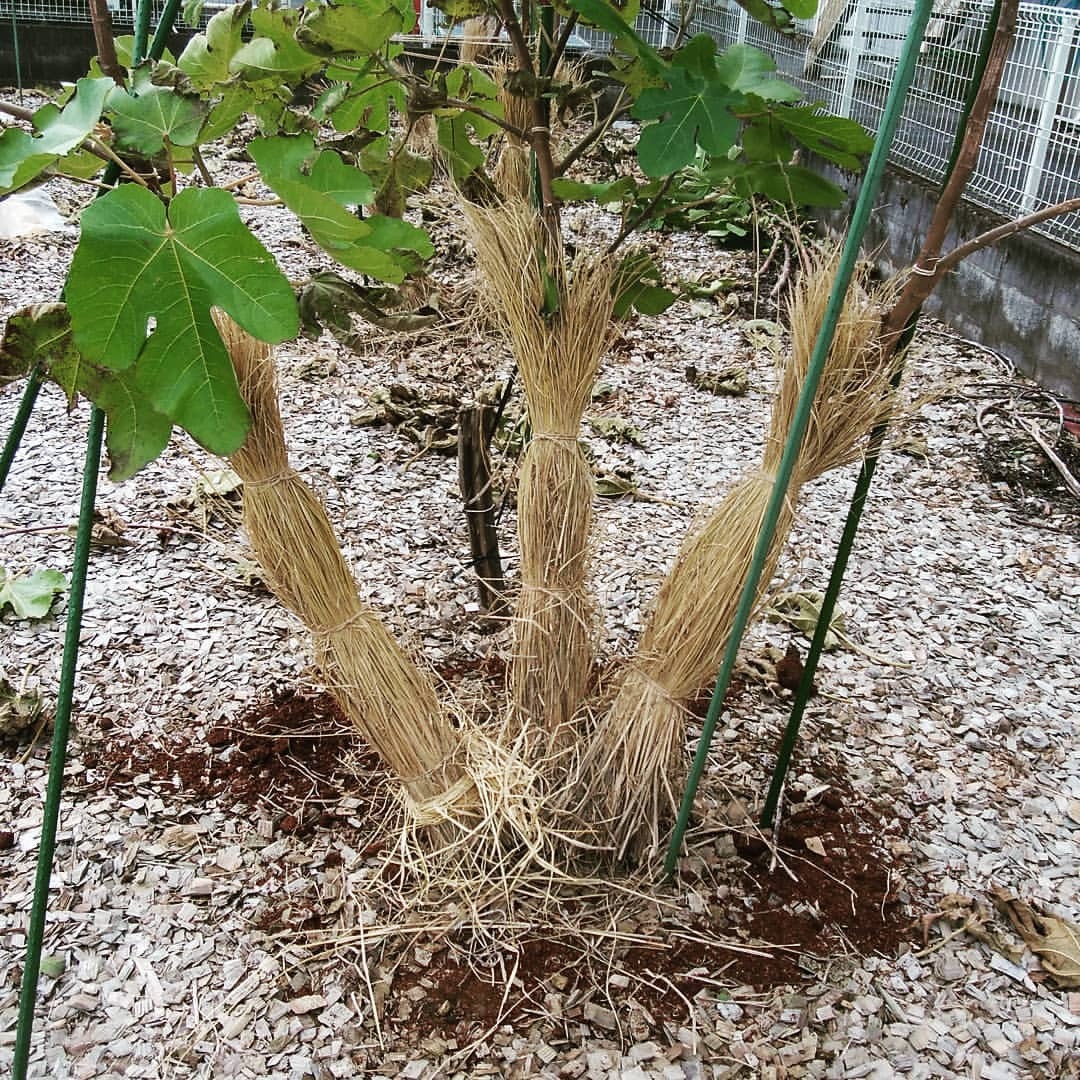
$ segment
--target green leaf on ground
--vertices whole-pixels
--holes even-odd
[[[677,298],[676,294],[662,286],[662,277],[659,269],[652,258],[645,251],[632,251],[625,256],[616,271],[612,286],[614,297],[613,312],[616,318],[624,318],[632,308],[641,314],[658,315],[665,311]]]
[[[0,135],[0,195],[16,190],[31,181],[58,159],[76,149],[93,131],[100,117],[105,98],[116,85],[110,78],[78,80],[74,97],[61,109],[52,104],[45,105],[33,115],[36,134],[32,135],[21,129],[10,126]]]
[[[132,93],[115,86],[107,98],[106,107],[112,114],[112,124],[119,146],[149,157],[161,152],[166,141],[172,145],[191,146],[197,141],[207,110],[206,104],[195,95],[186,95],[177,90],[151,83],[152,63],[138,65],[132,74]]]
[[[82,233],[65,287],[76,345],[89,360],[120,371],[136,364],[136,383],[157,410],[181,426],[213,453],[230,454],[242,444],[248,425],[248,413],[239,394],[231,362],[211,317],[211,307],[220,307],[258,339],[274,343],[296,336],[298,319],[294,294],[272,257],[246,228],[229,193],[216,189],[185,189],[170,204],[167,219],[164,204],[146,190],[128,184],[93,202],[83,213]],[[156,326],[147,333],[151,318]]]
[[[42,619],[48,615],[55,597],[67,588],[67,578],[60,571],[44,569],[25,575],[10,576],[5,568],[0,565],[0,610],[10,606],[17,618]]]

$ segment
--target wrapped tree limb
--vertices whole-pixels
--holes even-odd
[[[334,696],[366,740],[399,779],[416,814],[427,823],[454,818],[476,794],[457,762],[459,738],[439,705],[432,682],[403,651],[376,615],[361,600],[321,501],[290,466],[278,404],[275,370],[270,350],[218,311],[215,317],[234,364],[241,391],[253,423],[243,447],[230,458],[231,465],[244,482],[243,521],[270,587],[282,602],[301,618],[313,637],[315,657]]]
[[[533,435],[523,457],[518,489],[518,512],[522,591],[515,622],[515,646],[511,675],[515,725],[547,732],[549,744],[557,744],[583,700],[591,674],[595,647],[594,610],[585,582],[593,487],[592,471],[578,443],[581,422],[612,327],[612,266],[610,258],[584,259],[567,268],[561,250],[556,250],[538,215],[521,202],[510,202],[495,210],[465,207],[479,264],[517,361],[524,386]]]
[[[619,858],[656,844],[675,806],[685,767],[686,713],[683,702],[714,677],[726,644],[834,277],[838,253],[808,259],[790,307],[791,355],[783,368],[761,466],[739,481],[705,522],[688,536],[659,594],[636,655],[584,755],[579,774],[579,797],[607,831]],[[856,281],[847,297],[793,478],[758,591],[765,591],[794,522],[798,490],[809,480],[861,456],[868,434],[890,410],[890,382],[897,363],[880,349],[881,300]]]

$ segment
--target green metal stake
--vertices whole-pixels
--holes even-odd
[[[137,66],[147,55],[147,48],[150,34],[151,10],[151,4],[146,0],[137,0],[132,51],[132,67]]]
[[[61,793],[69,732],[86,582],[104,426],[104,414],[95,405],[91,412],[83,477],[83,484],[70,590],[63,656],[37,865],[33,900],[27,934],[26,954],[20,987],[19,1008],[13,1066],[13,1080],[26,1080],[49,888],[53,862]]]
[[[23,85],[21,69],[20,46],[17,22],[14,3],[12,3],[11,22],[12,28],[14,57],[16,69],[19,100],[20,104],[23,99]]]
[[[31,371],[16,414],[0,456],[0,493],[5,485],[18,448],[24,435],[31,414],[37,399],[42,381],[41,365],[37,363]]]
[[[817,668],[839,594],[888,425],[887,419],[871,433],[827,587],[821,603],[818,620],[805,663],[803,676],[796,693],[781,742],[769,789],[760,818],[762,829],[771,829],[794,750]],[[969,83],[942,184],[942,191],[948,185],[961,151],[969,118],[983,78],[1000,17],[1000,0],[996,0],[984,31],[976,61]],[[901,357],[913,339],[919,316],[917,311],[897,343],[896,350]],[[899,385],[902,375],[902,366],[893,378],[893,389]]]
[[[168,37],[172,33],[176,18],[180,8],[181,0],[168,0],[163,7],[161,16],[146,54],[150,59],[159,60],[163,56]]]
[[[879,460],[881,447],[888,429],[887,420],[872,431],[860,471],[829,581],[821,603],[817,622],[805,663],[803,676],[795,695],[790,716],[780,746],[771,784],[760,819],[761,828],[771,828],[797,739],[802,718],[811,693],[813,678],[828,632],[874,473]],[[899,369],[893,380],[894,389],[899,384],[901,373]]]
[[[69,595],[69,602],[55,720],[32,905],[26,939],[27,943],[21,983],[12,1076],[14,1080],[26,1080],[48,901],[71,716],[95,505],[105,421],[104,412],[92,405],[88,431],[81,500]],[[133,50],[133,62],[137,64],[144,57],[149,25],[150,0],[139,0],[136,40]],[[155,35],[153,59],[159,59],[178,6],[170,0],[161,24],[169,20],[166,30]],[[9,436],[12,458],[20,440]],[[25,410],[24,427],[33,405],[32,398]]]
[[[736,614],[710,705],[705,719],[664,866],[666,877],[673,876],[717,723],[745,629],[752,611],[757,589],[809,419],[812,404],[849,284],[853,275],[862,240],[887,161],[887,157],[913,76],[922,38],[932,12],[933,0],[918,0],[880,123],[877,139],[855,207],[832,290],[797,406]]]

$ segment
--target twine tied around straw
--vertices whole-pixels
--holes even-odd
[[[291,467],[282,471],[265,476],[253,476],[242,481],[246,488],[272,487],[280,483],[290,482],[295,478],[299,479],[299,474]]]
[[[466,772],[457,781],[435,796],[419,801],[406,797],[405,801],[407,809],[416,826],[421,829],[450,823],[462,824],[461,809],[475,810],[476,790],[475,780]],[[421,775],[404,779],[415,782],[422,779]],[[443,763],[447,766],[451,764],[449,760]]]
[[[563,433],[547,431],[539,431],[534,433],[531,437],[531,442],[548,441],[566,448],[579,448],[581,440],[579,436],[575,434]]]

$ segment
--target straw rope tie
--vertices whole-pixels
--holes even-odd
[[[266,477],[256,477],[243,480],[244,486],[249,488],[264,487],[271,487],[283,482],[289,481],[294,478],[298,478],[299,474],[295,470],[290,467],[283,471]]]
[[[640,667],[634,665],[631,669],[632,676],[637,678],[653,691],[665,702],[677,707],[681,710],[683,706],[682,702],[674,695],[672,691],[653,678]]]
[[[313,633],[317,633],[329,637],[340,635],[360,621],[366,619],[369,613],[366,609],[361,608],[347,618],[342,622],[333,626],[313,629]]]
[[[580,445],[580,439],[578,435],[553,432],[540,432],[533,434],[532,441],[549,441],[566,449],[577,449]]]
[[[417,825],[424,826],[438,824],[451,818],[454,810],[465,801],[471,791],[475,789],[475,782],[470,775],[465,774],[445,791],[422,801],[410,800],[410,809]],[[409,778],[405,782],[412,782],[434,774],[439,770],[435,769],[429,773]],[[448,757],[438,768],[450,761]]]

